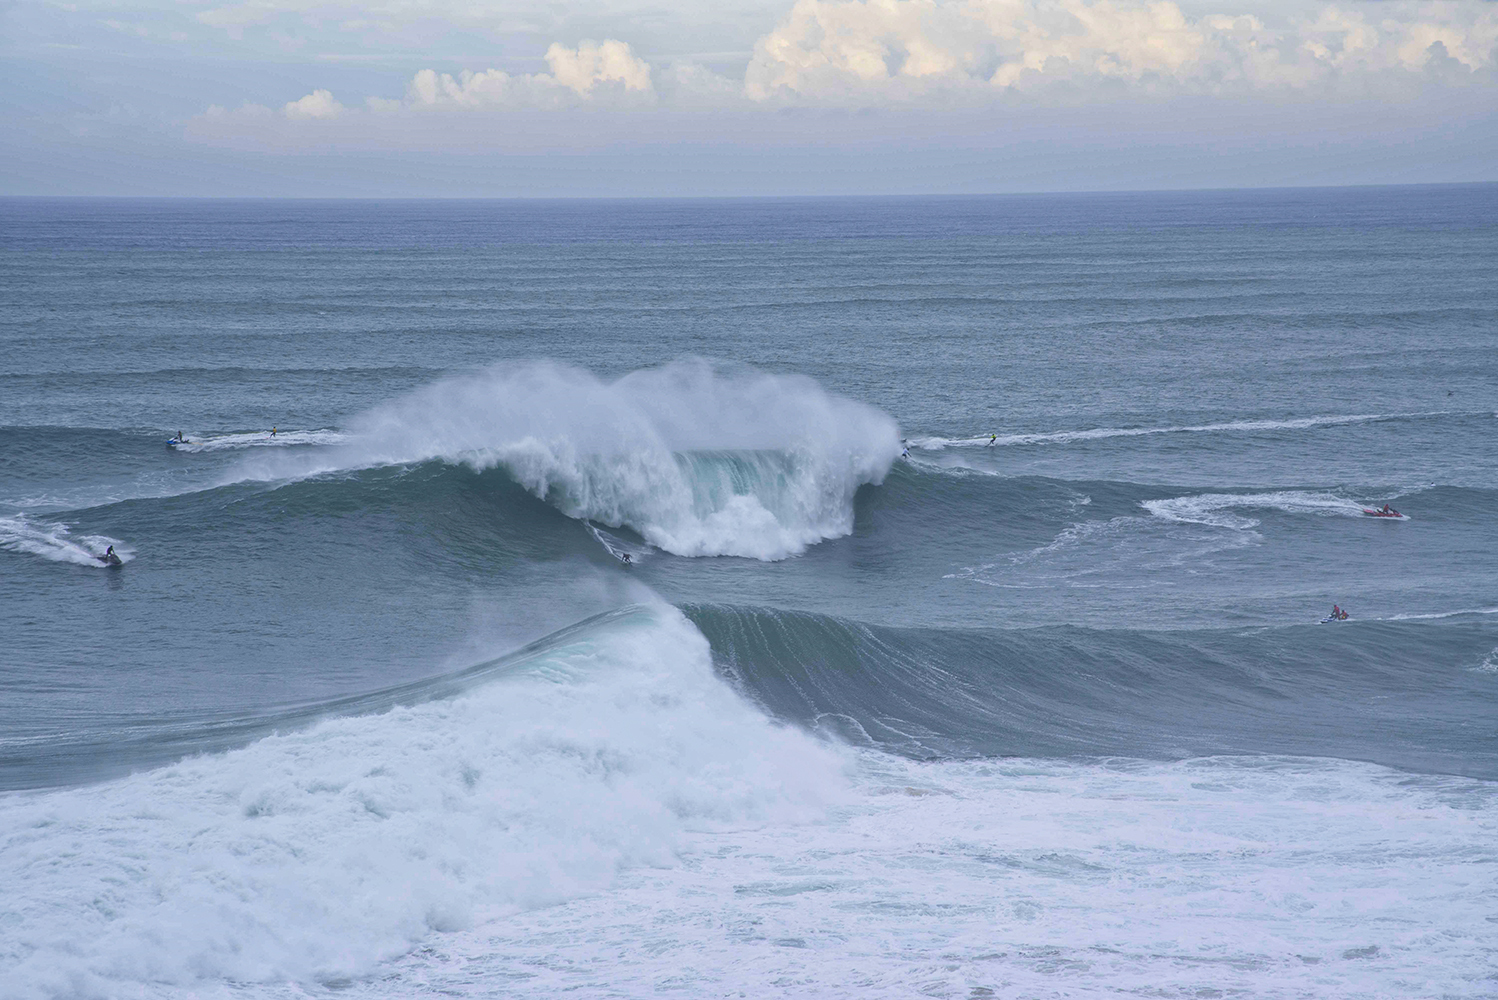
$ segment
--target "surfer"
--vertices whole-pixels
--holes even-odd
[[[620,558],[621,562],[627,566],[632,565],[632,556],[627,552],[621,553]]]
[[[988,442],[988,446],[994,446],[996,443],[996,433],[991,433],[990,437],[990,441]]]
[[[901,458],[909,459],[910,455],[908,446],[902,450]]]
[[[273,426],[270,435],[272,438],[276,438],[277,430],[275,426]]]

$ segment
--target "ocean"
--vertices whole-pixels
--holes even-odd
[[[1498,986],[1498,185],[997,197],[614,201],[0,200],[0,997],[10,998],[585,997],[1494,997]]]

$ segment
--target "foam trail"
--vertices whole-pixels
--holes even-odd
[[[1258,520],[1231,513],[1235,509],[1272,509],[1295,514],[1365,517],[1364,508],[1357,502],[1331,494],[1293,491],[1252,494],[1208,494],[1144,501],[1140,504],[1153,515],[1164,520],[1181,523],[1193,523],[1244,530],[1257,526]]]
[[[127,547],[119,540],[100,535],[88,535],[71,538],[69,528],[63,523],[40,524],[21,516],[0,517],[0,549],[39,556],[48,560],[98,568],[106,566],[97,557],[105,552],[108,546],[113,545],[122,562],[130,562],[134,557],[134,550]]]
[[[345,435],[337,431],[325,429],[306,431],[278,431],[273,438],[269,431],[244,432],[205,437],[188,434],[182,443],[168,442],[175,451],[187,453],[197,453],[239,450],[250,448],[337,445],[345,441]]]
[[[881,482],[901,450],[894,419],[870,406],[831,394],[806,377],[765,374],[745,368],[721,368],[693,360],[632,373],[609,383],[579,368],[544,362],[505,367],[435,384],[353,420],[345,445],[311,454],[246,457],[235,476],[274,479],[377,466],[410,464],[436,459],[483,469],[501,467],[531,492],[573,517],[613,527],[629,526],[655,547],[683,556],[731,555],[773,560],[799,553],[812,544],[852,532],[854,494],[861,485]]]
[[[1000,435],[992,443],[996,446],[1020,446],[1097,440],[1101,439],[1183,433],[1242,432],[1295,429],[1452,415],[1448,410],[1417,413],[1335,415],[1282,420],[1259,420],[1144,428],[1099,428],[1071,431]],[[973,447],[991,445],[988,434],[973,437],[955,438],[936,436],[912,437],[908,442],[914,447],[926,450],[940,450],[950,447]]]
[[[494,680],[455,697],[372,715],[329,720],[307,731],[269,737],[238,751],[198,758],[96,787],[0,798],[0,981],[8,998],[157,995],[170,986],[198,996],[217,983],[310,981],[360,975],[438,934],[605,888],[622,868],[670,865],[684,834],[814,818],[847,793],[841,753],[792,728],[775,726],[714,675],[706,639],[675,609],[635,607],[559,634]]]
[[[1470,608],[1444,612],[1401,614],[1390,616],[1387,620],[1395,621],[1440,619],[1470,615],[1483,615],[1498,614],[1498,607],[1491,607],[1487,608]]]

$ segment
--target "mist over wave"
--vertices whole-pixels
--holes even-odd
[[[580,368],[546,362],[509,366],[441,382],[374,409],[352,420],[345,445],[312,455],[258,456],[239,465],[236,476],[269,479],[438,459],[482,470],[501,466],[525,488],[572,517],[635,530],[652,545],[681,556],[742,556],[774,561],[804,551],[807,546],[852,532],[854,495],[861,485],[881,482],[900,451],[895,420],[874,408],[827,392],[810,379],[687,360],[606,381]]]

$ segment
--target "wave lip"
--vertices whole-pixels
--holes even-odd
[[[812,544],[852,532],[854,495],[860,486],[881,483],[901,449],[894,419],[873,407],[826,392],[811,379],[689,360],[634,372],[609,383],[577,367],[545,362],[499,368],[435,384],[363,415],[351,424],[347,443],[327,453],[249,457],[236,473],[242,477],[272,479],[435,460],[466,464],[475,469],[502,468],[529,491],[576,519],[632,529],[654,546],[681,556],[741,556],[773,561],[800,553]]]
[[[35,555],[50,561],[100,568],[106,565],[99,558],[112,544],[122,563],[132,561],[135,551],[117,539],[102,535],[71,536],[69,527],[62,523],[36,523],[21,514],[13,517],[0,517],[0,549]]]

